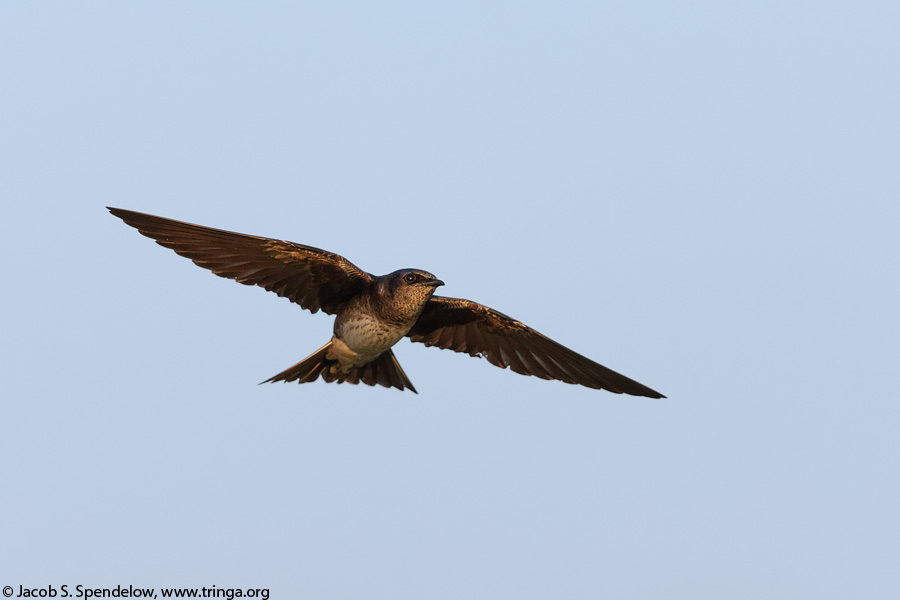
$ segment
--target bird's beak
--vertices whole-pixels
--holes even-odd
[[[426,282],[425,285],[436,287],[445,285],[443,281],[438,279],[436,279],[429,282]]]

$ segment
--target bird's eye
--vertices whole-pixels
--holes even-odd
[[[416,279],[416,275],[412,273],[411,273],[404,275],[404,280],[408,283],[415,283]]]

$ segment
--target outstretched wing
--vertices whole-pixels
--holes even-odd
[[[363,290],[374,278],[368,273],[363,271],[341,256],[316,248],[290,242],[229,232],[127,210],[107,207],[111,213],[146,236],[218,275],[246,285],[257,285],[288,299],[315,313],[319,310],[333,315],[340,305]]]
[[[514,372],[546,379],[554,379],[612,392],[655,398],[665,398],[661,394],[637,382],[599,364],[563,346],[524,324],[486,306],[467,300],[437,296],[433,296],[427,304],[421,316],[407,335],[415,342],[484,357],[493,364],[502,368],[510,367]]]

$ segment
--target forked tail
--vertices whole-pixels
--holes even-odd
[[[417,393],[414,387],[400,366],[391,349],[387,350],[372,361],[360,367],[353,369],[346,373],[342,372],[337,361],[326,357],[333,342],[329,342],[307,358],[262,383],[270,383],[279,381],[305,383],[314,381],[321,376],[326,382],[357,384],[361,382],[371,386],[378,384],[387,387],[394,387],[401,390],[409,389]]]

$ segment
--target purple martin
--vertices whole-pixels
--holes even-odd
[[[220,276],[275,292],[313,313],[320,310],[335,317],[333,339],[307,358],[264,382],[313,382],[320,377],[328,382],[376,385],[416,391],[391,349],[402,338],[487,359],[491,364],[522,374],[638,396],[665,398],[662,394],[570,350],[511,317],[473,301],[434,295],[436,288],[445,284],[429,272],[418,269],[402,269],[379,277],[361,270],[342,256],[302,244],[215,229],[128,210],[108,207],[111,213],[156,242]]]

